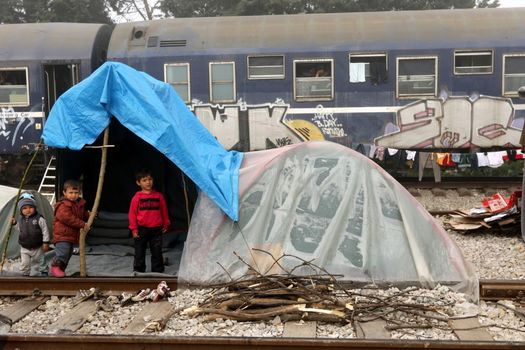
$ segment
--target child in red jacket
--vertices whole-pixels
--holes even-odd
[[[146,249],[149,243],[151,255],[151,268],[152,272],[164,272],[164,264],[162,252],[162,234],[168,230],[170,223],[166,202],[162,194],[153,189],[153,179],[150,172],[145,170],[141,170],[135,174],[136,183],[141,189],[132,198],[128,215],[129,219],[129,229],[131,230],[134,240],[135,253],[133,268],[135,272],[145,272],[146,267],[145,260]]]
[[[64,184],[63,194],[64,196],[60,201],[55,204],[53,227],[53,238],[56,255],[51,262],[50,274],[55,277],[65,277],[65,271],[72,254],[74,245],[79,243],[80,229],[85,227],[89,214],[85,207],[86,201],[80,197],[80,185],[78,181],[72,180],[67,180]]]

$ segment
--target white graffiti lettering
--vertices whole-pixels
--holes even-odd
[[[35,124],[34,113],[32,112],[20,112],[16,111],[11,107],[2,107],[0,110],[0,136],[4,138],[7,141],[11,141],[11,145],[14,146],[17,139],[23,139],[23,135],[27,129],[31,126]],[[40,117],[41,115],[40,111],[37,113]],[[13,127],[9,128],[10,124]]]
[[[331,113],[324,113],[323,108],[320,104],[317,108],[316,113],[312,119],[312,122],[316,124],[316,125],[322,132],[325,135],[333,137],[346,137],[347,135],[342,125],[335,116]]]

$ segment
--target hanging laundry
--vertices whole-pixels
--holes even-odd
[[[374,158],[377,148],[377,146],[373,145],[371,145],[370,148],[368,156],[370,158]]]
[[[406,150],[406,156],[407,160],[411,160],[414,161],[417,153],[416,151],[412,151]]]
[[[388,154],[391,156],[395,155],[398,151],[398,149],[390,148],[388,148]]]
[[[377,62],[370,62],[370,76],[371,82],[373,85],[377,85],[382,83],[386,83],[388,78],[386,68],[386,64],[387,63],[378,61],[380,62],[375,61]]]
[[[385,156],[385,148],[383,147],[378,147],[374,155],[375,158],[381,161],[383,161]]]
[[[489,161],[488,156],[486,152],[478,152],[476,153],[477,161],[477,166],[480,167],[484,167],[489,166]]]
[[[421,181],[423,176],[424,169],[427,165],[427,163],[429,163],[429,167],[432,167],[434,176],[435,182],[441,182],[441,169],[439,165],[435,162],[435,156],[433,153],[423,152],[419,152],[418,177],[419,181]]]
[[[350,63],[350,82],[353,83],[364,82],[366,81],[365,72],[365,63]]]
[[[489,161],[489,166],[492,168],[497,168],[504,164],[503,157],[505,154],[506,156],[506,151],[497,151],[495,152],[489,152],[487,153],[487,157]]]
[[[451,158],[451,154],[449,153],[436,153],[436,161],[440,166],[445,167],[455,167],[456,165],[457,164],[453,162]]]

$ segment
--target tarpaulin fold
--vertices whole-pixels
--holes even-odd
[[[124,64],[115,62],[106,62],[87,78],[64,93],[56,102],[44,127],[43,137],[45,144],[52,147],[79,150],[86,145],[92,144],[109,124],[111,116],[117,118],[119,122],[139,137],[150,144],[172,161],[234,221],[238,220],[238,175],[243,153],[225,150],[188,108],[170,85],[155,79],[146,73],[138,71]]]

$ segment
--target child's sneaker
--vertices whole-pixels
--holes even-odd
[[[50,275],[54,277],[65,277],[65,273],[60,267],[55,265],[56,266],[51,266],[50,270],[49,271]]]
[[[137,295],[136,295],[132,297],[131,298],[132,301],[136,302],[143,301],[147,298],[150,293],[150,289],[149,288],[141,290]]]
[[[120,305],[123,306],[125,306],[131,303],[132,303],[132,299],[133,295],[130,293],[125,293],[125,292],[121,294],[122,300],[120,301]]]
[[[164,297],[170,290],[166,282],[165,281],[161,281],[158,285],[156,290],[159,296]]]
[[[163,296],[160,296],[156,289],[153,289],[149,295],[146,297],[153,302],[155,302],[159,301],[162,297]]]

